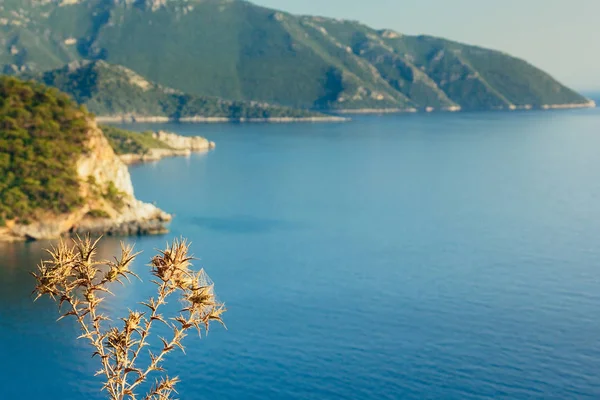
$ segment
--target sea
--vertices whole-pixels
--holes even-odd
[[[172,352],[163,364],[170,376],[179,376],[178,399],[591,399],[600,398],[600,109],[583,110],[415,114],[355,117],[348,123],[126,125],[133,130],[168,130],[184,135],[202,135],[217,143],[215,151],[130,167],[136,196],[174,214],[168,235],[103,239],[98,257],[108,259],[118,253],[121,240],[143,251],[131,268],[142,278],[112,289],[114,293],[102,306],[118,327],[118,318],[155,293],[147,265],[152,256],[174,238],[190,239],[196,268],[204,268],[215,284],[216,294],[227,305],[223,326],[214,323],[208,333],[185,338],[186,353]],[[93,376],[100,366],[73,319],[58,320],[56,305],[46,298],[33,302],[33,272],[51,242],[0,244],[0,399],[103,399],[102,378]],[[173,297],[165,310],[165,317],[180,310],[182,305]]]

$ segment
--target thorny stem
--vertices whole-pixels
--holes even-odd
[[[110,378],[114,376],[115,372],[110,364],[109,359],[105,352],[104,346],[102,344],[102,340],[103,336],[101,331],[100,322],[97,316],[95,307],[89,307],[90,317],[93,322],[94,332],[98,341],[99,345],[97,347],[98,351],[105,373],[110,380],[106,383],[111,384],[110,385],[113,392],[118,391],[118,382],[114,382]],[[117,388],[113,388],[116,384]],[[123,398],[121,394],[119,398]]]
[[[80,314],[78,309],[73,302],[71,298],[67,298],[66,300],[71,307],[81,327],[85,334],[84,337],[87,337],[92,345],[97,351],[101,359],[102,364],[104,369],[104,374],[109,378],[111,377],[113,371],[108,362],[108,359],[105,355],[104,349],[100,342],[100,333],[99,326],[95,327],[96,340],[94,340],[93,336],[88,327],[84,319]],[[116,399],[116,390],[114,387],[113,382],[109,379],[107,389],[112,397]]]
[[[144,329],[140,332],[140,339],[131,359],[130,365],[133,365],[137,359],[140,352],[146,344],[146,340],[150,332],[152,324],[158,317],[158,310],[161,305],[166,304],[166,299],[173,291],[167,291],[167,283],[163,282],[160,286],[158,291],[159,295],[151,314],[150,318],[147,318]],[[139,384],[145,381],[147,377],[147,372],[139,375],[138,379],[127,388],[132,390]],[[124,374],[126,379],[128,372]]]
[[[157,369],[158,365],[164,356],[172,350],[167,350],[163,349],[158,356],[152,357],[151,363],[147,368],[142,374],[143,380],[138,380],[129,386],[129,390],[134,388],[143,382],[144,382],[148,375],[148,374]],[[174,348],[178,339],[176,335],[174,335],[174,338],[168,343],[167,347]]]
[[[95,304],[88,300],[86,302],[89,315],[96,337],[97,342],[93,343],[97,350],[100,358],[106,375],[112,392],[117,395],[119,399],[123,399],[122,391],[119,387],[119,380],[110,379],[115,376],[115,371],[110,364],[108,355],[107,357],[104,347],[102,343],[103,336],[100,323],[100,319],[97,314],[96,311],[99,301]],[[90,296],[95,296],[95,292],[102,286],[103,281],[96,286],[93,281],[100,270],[96,269],[93,277],[86,273],[85,277],[87,290]],[[92,260],[91,262],[91,256],[98,242],[97,240],[89,251],[90,256],[88,256],[86,260],[83,260],[85,267],[90,268],[95,266]],[[88,326],[84,326],[85,333],[89,332]],[[117,377],[121,374],[117,369]]]

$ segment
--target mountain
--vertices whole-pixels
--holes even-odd
[[[54,238],[64,234],[85,232],[131,234],[162,232],[171,217],[151,204],[143,203],[135,198],[130,176],[126,166],[115,153],[107,139],[86,110],[77,105],[66,95],[46,86],[9,77],[0,77],[0,240],[39,239]]]
[[[59,69],[38,73],[24,73],[23,77],[33,78],[47,85],[53,86],[70,95],[79,103],[85,105],[89,111],[104,119],[133,119],[140,120],[151,118],[167,118],[171,120],[219,120],[223,119],[236,120],[310,119],[328,119],[333,117],[307,110],[286,107],[251,101],[228,101],[213,97],[189,95],[173,89],[164,87],[148,80],[131,70],[121,66],[109,64],[101,61],[75,61]]]
[[[504,53],[428,36],[408,36],[389,30],[375,30],[358,22],[288,14],[237,0],[4,0],[0,9],[0,30],[2,34],[0,65],[5,73],[52,70],[73,61],[85,59],[102,60],[126,67],[156,83],[191,95],[220,97],[235,100],[250,100],[314,109],[503,109],[593,105],[589,100],[561,84],[547,74],[524,61]]]

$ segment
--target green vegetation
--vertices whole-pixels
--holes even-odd
[[[109,202],[118,210],[122,209],[125,203],[126,194],[120,191],[115,185],[113,181],[110,181],[107,185],[103,193],[102,192],[102,197]]]
[[[298,118],[323,116],[323,114],[307,110],[247,101],[228,101],[213,97],[188,95],[153,83],[125,67],[109,64],[103,61],[84,62],[75,62],[61,68],[37,74],[23,74],[28,77],[57,88],[73,97],[78,103],[83,104],[92,112],[99,116],[117,116],[132,115],[136,117],[167,117],[177,121],[182,118],[197,117],[227,118],[235,120],[257,118]]]
[[[148,131],[139,133],[121,129],[108,125],[104,125],[100,127],[117,155],[128,154],[137,154],[142,155],[147,153],[151,149],[158,149],[162,148],[166,149],[170,149],[172,148],[160,140],[153,138],[153,132]]]
[[[84,153],[88,127],[86,111],[75,105],[67,95],[60,93],[55,89],[31,82],[25,82],[9,77],[0,77],[0,219],[18,219],[23,223],[28,218],[33,218],[39,210],[56,214],[68,212],[84,203],[80,193],[80,183],[77,178],[76,163],[77,158]]]
[[[196,115],[253,117],[278,116],[283,112],[268,108],[253,108],[247,103],[222,103],[211,96],[240,101],[257,101],[310,109],[407,108],[440,108],[487,109],[526,106],[539,107],[546,104],[587,103],[587,99],[562,85],[547,74],[524,61],[503,53],[426,36],[408,36],[385,30],[379,31],[356,22],[288,14],[257,6],[242,0],[211,0],[127,1],[81,0],[77,2],[5,0],[0,16],[12,22],[1,27],[7,45],[0,53],[0,63],[5,73],[40,72],[52,70],[76,60],[102,60],[129,68],[161,86],[135,86],[136,78],[127,81],[97,67],[92,71],[79,67],[66,67],[59,71],[49,72],[41,80],[63,89],[101,116],[129,112],[145,115],[165,115],[173,118]]]
[[[92,218],[109,218],[110,216],[106,211],[98,209],[92,209],[86,213],[86,215]]]

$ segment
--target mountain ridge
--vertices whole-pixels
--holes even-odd
[[[6,0],[0,11],[0,16],[11,23],[0,24],[8,38],[0,55],[0,64],[5,72],[40,71],[54,69],[75,60],[94,59],[124,66],[156,83],[194,95],[213,96],[234,100],[251,100],[296,107],[323,110],[398,109],[404,110],[457,109],[478,110],[532,108],[565,105],[586,107],[594,105],[591,101],[561,84],[546,73],[523,60],[501,52],[425,35],[412,36],[385,29],[377,30],[355,21],[309,16],[300,16],[259,6],[240,0],[76,0],[62,1]]]

